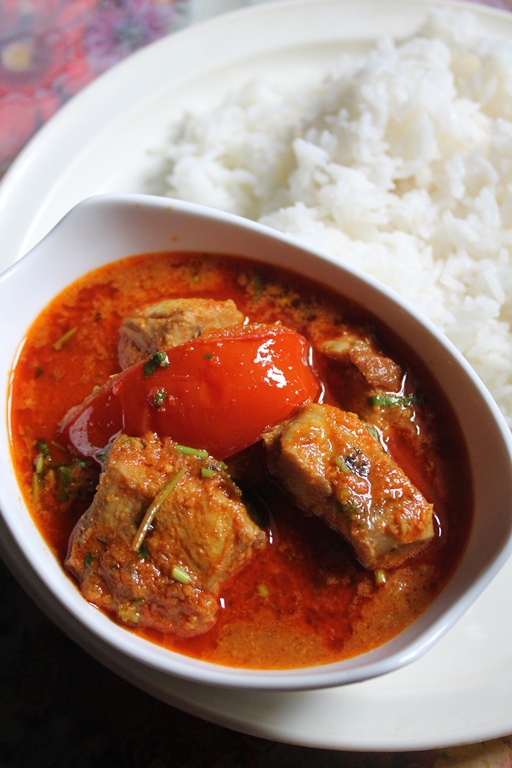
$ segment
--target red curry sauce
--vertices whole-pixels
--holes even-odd
[[[252,480],[271,544],[228,583],[221,600],[222,609],[215,627],[203,635],[186,639],[142,629],[129,630],[193,657],[236,666],[258,668],[290,668],[327,663],[359,654],[388,641],[413,621],[429,604],[447,580],[463,550],[471,523],[472,495],[465,447],[456,421],[437,386],[409,349],[397,345],[389,331],[378,327],[379,341],[388,347],[388,353],[407,370],[408,386],[421,393],[424,403],[411,411],[411,431],[395,430],[391,411],[385,437],[391,454],[435,508],[436,538],[419,557],[387,573],[384,584],[357,562],[349,546],[320,520],[300,513],[266,475],[261,446],[257,445],[233,461],[244,464],[246,473]],[[43,311],[26,336],[13,373],[11,397],[11,443],[20,485],[37,526],[61,563],[65,560],[69,538],[78,519],[91,502],[99,467],[75,465],[69,475],[70,455],[59,447],[59,424],[68,409],[78,403],[120,369],[117,360],[118,331],[123,318],[138,308],[169,297],[231,298],[251,322],[280,322],[307,336],[315,323],[335,327],[342,321],[374,326],[374,318],[325,288],[281,270],[239,259],[197,254],[150,254],[131,258],[96,270],[67,288]],[[312,362],[325,388],[325,401],[356,412],[362,406],[356,377],[341,376],[336,364],[319,356]],[[43,445],[55,466],[63,465],[40,490],[34,483],[35,463]]]

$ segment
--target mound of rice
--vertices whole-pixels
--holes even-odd
[[[412,38],[399,43],[385,38],[365,55],[343,55],[328,74],[284,86],[262,78],[247,83],[212,110],[187,114],[175,128],[165,152],[172,165],[165,194],[229,211],[275,227],[366,271],[398,291],[442,329],[479,373],[512,426],[512,108],[512,40],[480,35],[476,19],[471,13],[433,8],[423,29]]]

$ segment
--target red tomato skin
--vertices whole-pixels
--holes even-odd
[[[119,399],[114,395],[111,379],[93,395],[87,398],[84,403],[71,409],[66,415],[61,427],[62,435],[70,445],[82,455],[86,457],[96,457],[106,446],[111,439],[122,431],[123,421],[123,416]]]
[[[307,362],[307,345],[299,334],[282,333],[257,337],[215,339],[201,338],[168,351],[169,367],[159,369],[143,382],[138,371],[138,382],[125,381],[119,391],[127,432],[140,434],[145,427],[161,435],[168,435],[178,442],[206,450],[216,458],[224,458],[256,442],[263,431],[290,416],[303,403],[316,397],[320,388],[317,379]],[[151,404],[158,391],[167,392],[167,398],[158,408]],[[133,407],[144,395],[148,404],[140,422],[141,414]]]
[[[167,351],[167,363],[146,376],[144,364],[136,364],[113,379],[110,385],[111,397],[119,403],[117,408],[102,391],[97,405],[86,401],[87,413],[86,425],[91,429],[90,449],[83,423],[85,408],[66,429],[72,444],[82,454],[91,455],[91,447],[97,454],[97,443],[104,441],[103,448],[112,436],[121,431],[136,437],[151,431],[191,447],[207,450],[209,454],[219,459],[226,458],[256,442],[264,431],[290,416],[303,403],[316,399],[320,392],[320,384],[308,361],[309,347],[303,336],[280,326],[265,326],[253,325],[234,331],[226,329],[208,333]],[[78,443],[76,426],[79,422],[81,430]],[[109,428],[103,428],[107,418]]]

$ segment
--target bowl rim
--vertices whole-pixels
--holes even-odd
[[[201,661],[163,648],[139,637],[121,627],[88,603],[67,577],[39,534],[28,549],[14,513],[8,505],[13,498],[0,476],[0,514],[10,535],[22,551],[33,576],[27,583],[40,579],[65,610],[99,639],[126,656],[162,672],[189,680],[223,687],[268,690],[304,690],[360,682],[395,670],[419,658],[458,620],[496,575],[512,552],[512,518],[506,522],[502,544],[489,553],[489,560],[459,601],[441,614],[437,612],[438,598],[407,628],[395,638],[373,650],[350,659],[325,665],[289,670],[258,670],[233,668]],[[325,252],[310,247],[290,236],[246,219],[200,205],[150,195],[104,194],[85,199],[76,206],[29,252],[0,275],[0,296],[21,278],[51,245],[80,223],[80,218],[111,216],[116,212],[169,214],[187,221],[199,217],[210,225],[238,234],[242,231],[259,241],[276,243],[287,253],[301,254],[308,264],[321,265],[351,287],[358,285],[385,305],[394,309],[398,316],[406,318],[433,343],[433,348],[444,352],[461,376],[467,377],[475,397],[491,419],[503,464],[509,461],[507,488],[512,497],[512,436],[505,420],[487,389],[462,355],[437,327],[391,289],[356,268],[343,264]],[[303,263],[295,265],[294,271],[305,275]],[[441,594],[453,588],[453,575]],[[18,490],[18,511],[25,507]],[[79,269],[79,275],[90,270]],[[40,310],[33,312],[33,320]],[[274,257],[267,260],[275,264]]]

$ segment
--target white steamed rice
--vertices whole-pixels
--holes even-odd
[[[176,127],[164,152],[172,164],[165,194],[233,212],[285,231],[360,268],[391,286],[426,314],[451,339],[480,375],[512,425],[512,40],[480,35],[476,18],[467,12],[433,9],[421,33],[401,43],[385,38],[365,55],[343,55],[329,73],[284,86],[262,77],[247,83],[212,110],[187,114]]]

